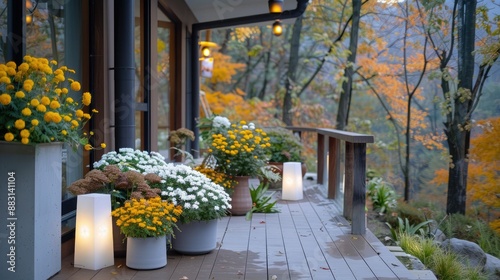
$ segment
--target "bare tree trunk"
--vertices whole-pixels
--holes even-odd
[[[456,98],[450,101],[454,103],[454,111],[448,114],[453,114],[450,123],[447,124],[445,134],[446,132],[451,159],[451,163],[449,169],[448,191],[447,198],[447,213],[458,213],[465,214],[466,206],[466,196],[468,165],[468,155],[470,143],[470,112],[473,102],[471,97],[464,97],[467,91],[471,96],[473,91],[474,59],[475,28],[476,20],[476,12],[477,0],[458,0],[458,15],[457,19],[458,39],[457,45],[458,49],[458,92]]]
[[[285,83],[286,90],[283,103],[283,122],[290,127],[293,123],[291,110],[292,108],[292,96],[296,86],[296,74],[298,66],[299,57],[300,39],[301,35],[302,25],[303,16],[299,16],[295,21],[293,28],[291,40],[290,55],[287,76]]]
[[[354,66],[356,59],[357,50],[358,44],[358,37],[360,17],[361,4],[361,0],[352,0],[353,8],[352,23],[351,27],[350,40],[349,48],[350,52],[347,62],[347,64],[344,75],[347,79],[342,84],[342,93],[340,97],[338,110],[337,115],[337,121],[336,128],[340,130],[344,130],[347,125],[348,121],[352,92],[352,84],[354,72]]]

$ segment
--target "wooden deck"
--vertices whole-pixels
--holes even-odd
[[[200,256],[183,256],[169,250],[167,266],[159,270],[139,271],[130,269],[125,266],[125,259],[115,259],[115,265],[98,271],[79,269],[72,266],[73,256],[63,259],[61,272],[51,279],[132,279],[136,280],[157,279],[213,279],[217,280],[252,279],[260,280],[269,279],[316,279],[320,280],[337,279],[341,280],[354,279],[417,279],[369,230],[363,235],[351,235],[351,225],[340,214],[341,212],[336,203],[326,198],[326,189],[310,181],[304,181],[304,199],[299,201],[282,201],[280,192],[275,193],[281,213],[267,214],[254,214],[252,220],[248,221],[243,217],[226,217],[218,222],[218,248],[209,254]]]

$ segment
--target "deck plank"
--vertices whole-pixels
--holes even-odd
[[[341,216],[342,212],[338,202],[326,198],[326,189],[322,186],[306,180],[304,184],[304,199],[296,201],[281,201],[281,191],[275,191],[275,196],[280,213],[271,213],[267,214],[255,213],[249,222],[244,216],[229,216],[218,221],[217,248],[208,254],[197,256],[181,255],[172,250],[168,250],[168,262],[166,267],[155,270],[143,271],[126,268],[125,259],[115,259],[115,265],[98,271],[73,268],[73,255],[62,260],[62,271],[52,278],[57,280],[70,279],[80,280],[93,279],[131,279],[135,280],[164,279],[235,280],[239,279],[256,280],[272,279],[285,280],[297,279],[338,280],[371,279],[417,279],[370,231],[363,235],[351,235],[351,225]]]

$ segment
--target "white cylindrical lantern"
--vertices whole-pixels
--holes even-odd
[[[74,267],[97,270],[114,265],[112,221],[111,212],[111,199],[109,194],[93,194],[78,195],[77,200],[77,207],[75,237]]]
[[[299,200],[303,198],[302,174],[301,163],[299,162],[285,162],[283,165],[282,190],[282,200]]]

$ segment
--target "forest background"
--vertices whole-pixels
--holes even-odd
[[[493,0],[478,1],[406,1],[402,2],[312,0],[309,4],[305,14],[295,20],[285,22],[282,36],[273,36],[270,25],[211,30],[203,32],[200,37],[218,44],[213,50],[214,68],[211,78],[202,78],[202,89],[205,93],[212,112],[236,120],[254,121],[264,126],[295,126],[333,128],[374,135],[375,143],[367,146],[367,168],[370,176],[381,177],[393,185],[401,199],[407,201],[423,201],[445,211],[479,216],[500,232],[500,75],[500,66],[497,60],[500,52],[500,5]],[[316,158],[315,136],[306,134],[303,139],[307,144],[305,154],[309,170],[314,171]]]

